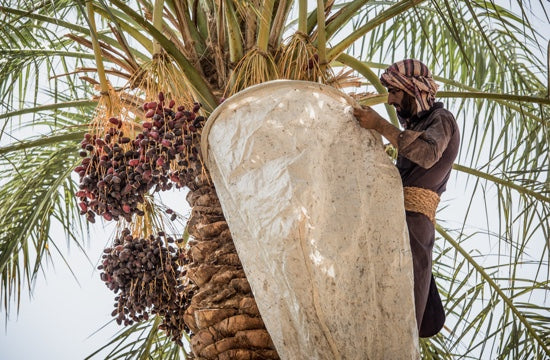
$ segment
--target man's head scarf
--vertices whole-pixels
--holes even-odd
[[[429,110],[433,106],[438,86],[434,81],[430,72],[426,65],[419,61],[414,59],[407,59],[395,63],[387,68],[380,78],[382,84],[386,87],[399,89],[407,93],[415,98],[417,106],[417,112]]]

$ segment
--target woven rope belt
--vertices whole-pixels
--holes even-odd
[[[435,216],[436,212],[440,199],[439,195],[435,192],[430,190],[417,187],[404,187],[404,198],[405,210],[408,211],[415,212],[423,214],[429,218],[434,225],[435,223]]]

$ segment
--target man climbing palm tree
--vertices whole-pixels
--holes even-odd
[[[388,90],[388,103],[396,108],[399,120],[404,129],[402,131],[383,118],[375,111],[370,108],[356,108],[354,113],[363,128],[375,130],[389,140],[392,145],[398,149],[397,165],[404,186],[405,208],[414,268],[414,292],[417,322],[420,337],[428,337],[437,334],[444,324],[445,314],[431,270],[433,245],[435,237],[434,226],[436,209],[441,195],[445,190],[452,166],[457,154],[460,140],[458,127],[454,117],[449,111],[443,108],[443,104],[434,100],[438,85],[434,81],[426,65],[416,60],[408,59],[393,64],[383,73],[380,79],[382,83]]]

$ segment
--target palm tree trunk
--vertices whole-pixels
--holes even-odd
[[[278,355],[262,320],[241,263],[239,259],[217,195],[209,175],[204,175],[196,178],[186,199],[192,208],[191,216],[188,222],[188,231],[192,238],[189,242],[187,273],[190,283],[186,289],[188,298],[193,299],[185,314],[185,323],[192,332],[191,342],[192,352],[197,359],[279,359]]]

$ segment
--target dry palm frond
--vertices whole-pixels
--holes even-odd
[[[277,61],[280,77],[284,79],[313,81],[327,83],[331,76],[332,70],[327,65],[326,71],[322,71],[319,61],[316,47],[311,43],[307,34],[299,32],[296,32],[287,44],[282,49]]]
[[[358,87],[362,85],[361,78],[354,75],[355,71],[352,69],[346,69],[342,68],[339,72],[328,79],[326,83],[328,85],[341,89],[349,87]]]
[[[240,60],[232,74],[231,79],[225,92],[226,98],[250,86],[279,78],[276,64],[271,54],[261,51],[257,48],[253,48]]]
[[[80,67],[68,72],[52,75],[49,80],[68,76],[75,74],[81,73],[96,72],[99,70],[94,67]],[[105,69],[105,74],[110,74],[128,80],[130,76],[126,73],[117,69],[112,68],[110,69]],[[89,81],[89,78],[85,76],[79,77],[89,82],[94,85],[100,83],[97,80]]]
[[[182,73],[170,56],[163,51],[154,55],[151,61],[144,64],[135,73],[130,80],[128,85],[134,92],[134,102],[139,103],[143,103],[149,101],[155,101],[158,97],[159,93],[163,92],[166,98],[172,99],[177,103],[187,107],[193,107],[193,94]]]
[[[354,99],[361,105],[368,106],[372,106],[384,103],[388,102],[387,101],[387,94],[380,94],[368,92],[365,92],[361,93],[349,93],[348,95],[352,97]]]

